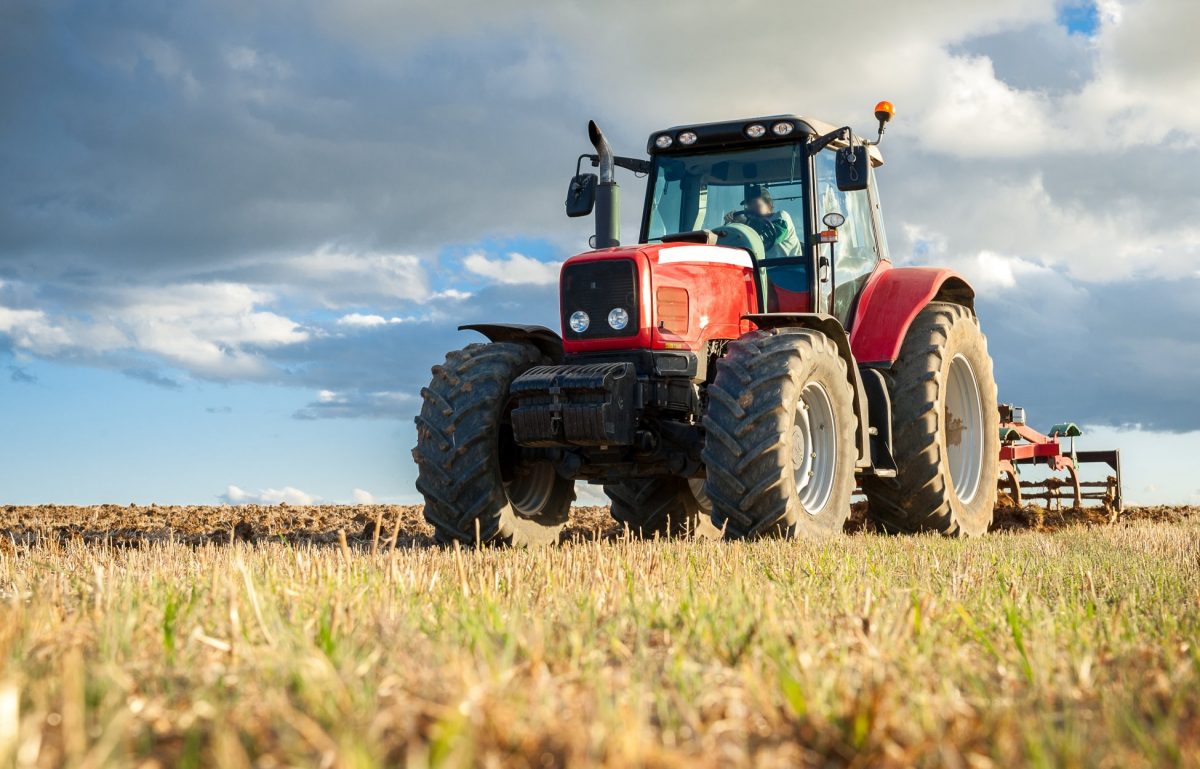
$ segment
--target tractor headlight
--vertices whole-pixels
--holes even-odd
[[[611,310],[608,316],[608,323],[612,329],[619,331],[624,329],[627,325],[629,321],[629,313],[623,308],[618,307]]]
[[[663,134],[656,138],[655,145],[660,149],[664,149],[668,148],[673,144],[673,140],[671,136],[666,134]]]
[[[778,136],[785,136],[791,133],[794,129],[794,125],[789,122],[777,122],[772,127],[772,132]]]
[[[576,311],[569,317],[569,324],[571,329],[576,333],[581,334],[587,330],[590,324],[590,319],[587,313],[582,311]]]
[[[750,125],[745,128],[745,134],[750,138],[755,139],[763,137],[766,132],[766,128],[761,124],[756,123]]]
[[[683,145],[693,145],[697,140],[697,134],[691,131],[683,131],[678,136],[678,141]]]

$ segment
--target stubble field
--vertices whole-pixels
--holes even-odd
[[[865,530],[825,542],[640,542],[612,529],[602,508],[580,509],[562,547],[534,551],[436,548],[414,507],[52,507],[0,508],[0,766],[653,766],[1200,766],[1200,514],[1189,508],[1139,509],[1110,524],[1100,515],[1007,510],[996,533],[971,541],[883,536]]]

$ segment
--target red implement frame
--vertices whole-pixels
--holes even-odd
[[[1119,450],[1103,451],[1075,451],[1073,438],[1080,433],[1073,425],[1058,425],[1046,436],[1025,424],[1022,410],[1006,404],[1000,406],[1000,429],[1001,435],[999,488],[1010,496],[1017,507],[1023,506],[1026,497],[1045,499],[1047,507],[1053,506],[1061,507],[1063,498],[1069,497],[1074,508],[1082,507],[1085,500],[1097,501],[1115,514],[1120,513],[1123,507]],[[1020,477],[1019,466],[1043,464],[1052,472],[1066,472],[1067,479],[1049,477],[1043,481],[1023,481]],[[1113,473],[1102,481],[1081,481],[1078,472],[1080,464],[1106,463]],[[1059,440],[1068,436],[1070,443],[1066,451]]]

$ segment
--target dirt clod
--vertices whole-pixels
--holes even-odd
[[[379,520],[381,544],[388,544],[398,525],[397,547],[433,546],[433,530],[423,519],[420,505],[204,506],[122,506],[109,504],[90,506],[49,505],[31,506],[8,505],[0,508],[0,538],[9,544],[81,541],[118,547],[139,547],[150,542],[171,540],[191,544],[246,542],[309,542],[319,544],[337,544],[337,531],[345,530],[350,547],[371,547]],[[992,532],[1051,531],[1073,526],[1118,526],[1137,521],[1177,522],[1200,513],[1200,508],[1160,506],[1131,508],[1113,519],[1109,512],[1101,508],[1050,510],[1035,506],[997,508]],[[562,540],[613,540],[625,535],[609,515],[607,506],[575,507]],[[845,529],[848,534],[874,533],[875,529],[867,518],[866,502],[855,503]]]

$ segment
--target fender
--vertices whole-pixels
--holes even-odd
[[[886,262],[881,262],[865,286],[857,302],[850,333],[850,346],[859,365],[886,368],[890,368],[898,356],[902,343],[914,319],[932,301],[958,304],[973,310],[975,292],[963,277],[951,270],[938,268],[910,267],[893,268]]]
[[[563,341],[557,333],[543,326],[512,324],[469,324],[460,326],[458,330],[471,330],[479,332],[492,342],[506,342],[523,341],[532,344],[555,363],[562,363],[564,355]]]
[[[850,339],[840,322],[834,316],[817,313],[760,313],[741,316],[765,331],[776,328],[803,328],[820,332],[833,341],[837,347],[840,356],[846,364],[847,378],[854,393],[853,408],[858,421],[856,441],[859,457],[857,467],[862,468],[872,466],[870,443],[871,428],[870,421],[871,415],[861,374],[852,353]]]

